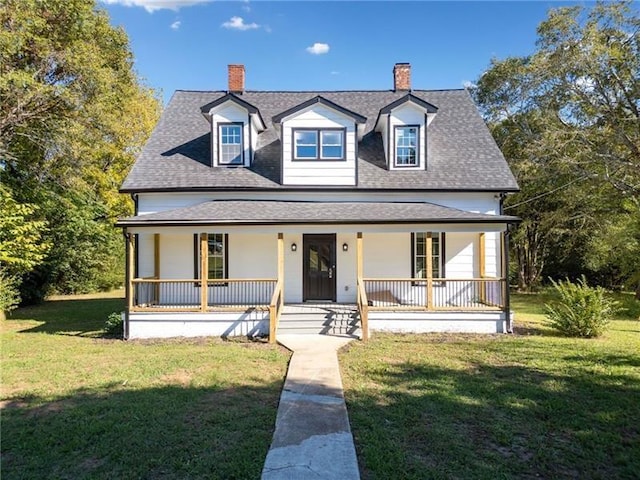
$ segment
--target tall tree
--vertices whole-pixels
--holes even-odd
[[[579,6],[554,9],[538,29],[537,51],[530,56],[493,60],[489,69],[478,81],[474,94],[499,143],[523,186],[523,192],[507,200],[507,208],[523,217],[523,222],[514,236],[520,275],[519,283],[522,288],[530,288],[540,279],[548,260],[557,265],[563,262],[562,256],[578,257],[580,261],[571,264],[589,268],[588,252],[583,249],[594,244],[588,237],[604,218],[612,218],[619,212],[622,200],[637,207],[640,196],[640,20],[629,1],[614,3],[599,2],[589,10]],[[627,268],[640,272],[640,264],[632,259]]]
[[[28,274],[26,285],[39,295],[50,289],[61,291],[79,291],[106,286],[105,277],[114,283],[122,264],[114,260],[120,256],[122,248],[118,232],[111,227],[115,218],[130,212],[131,204],[116,190],[159,117],[159,103],[153,91],[143,85],[133,69],[133,60],[126,35],[122,29],[111,26],[107,14],[96,7],[94,0],[3,0],[0,7],[0,180],[10,187],[17,203],[38,204],[40,219],[47,222],[49,229],[45,239],[52,239],[52,248],[41,264]]]

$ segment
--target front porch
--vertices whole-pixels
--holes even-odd
[[[168,230],[150,234],[141,229],[126,232],[127,256],[127,305],[125,334],[127,338],[190,336],[228,336],[243,335],[268,337],[270,342],[276,342],[285,309],[294,305],[318,305],[314,303],[300,303],[300,298],[289,292],[302,287],[302,278],[291,278],[296,270],[302,270],[302,255],[296,254],[295,239],[303,239],[304,235],[282,232],[266,234],[254,242],[273,252],[273,277],[257,278],[209,278],[210,240],[208,233],[196,234],[199,263],[197,278],[162,278],[162,255],[171,255],[164,251],[162,237],[170,234]],[[478,274],[469,278],[434,277],[433,256],[426,255],[422,276],[384,277],[372,265],[380,261],[377,250],[383,242],[375,234],[359,232],[342,233],[337,244],[343,247],[342,255],[330,266],[342,280],[353,275],[353,292],[345,284],[339,298],[321,304],[327,309],[327,320],[340,317],[334,311],[347,308],[355,310],[354,321],[358,325],[350,331],[366,341],[372,331],[424,332],[443,331],[490,333],[510,331],[509,300],[504,270],[506,260],[504,255],[507,238],[506,232],[465,232],[457,235],[468,239],[474,250],[469,271]],[[144,276],[134,274],[141,271],[138,248],[142,240],[135,235],[147,235],[146,245],[153,244],[152,272]],[[490,235],[496,238],[499,251],[492,262],[487,262],[486,237]],[[434,249],[432,234],[424,235],[424,250],[430,253]],[[330,322],[324,333],[336,333]],[[487,274],[501,271],[500,276]],[[450,255],[452,265],[457,257]],[[370,271],[379,275],[366,276]],[[369,237],[370,249],[365,248]]]

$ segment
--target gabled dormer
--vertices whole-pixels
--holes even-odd
[[[282,148],[282,185],[357,185],[357,154],[358,142],[363,136],[366,117],[345,108],[323,97],[318,95],[273,117],[273,122],[279,132]]]
[[[391,170],[426,170],[428,165],[427,152],[427,145],[428,127],[437,114],[437,107],[414,95],[410,91],[410,64],[395,64],[394,71],[394,85],[395,91],[406,91],[407,93],[393,102],[381,108],[375,123],[374,130],[381,133],[387,166]]]
[[[266,125],[258,109],[238,96],[242,91],[244,87],[244,67],[242,67],[242,90],[231,88],[238,85],[232,84],[232,68],[242,66],[230,65],[229,70],[230,83],[229,93],[202,107],[201,112],[211,125],[211,166],[216,167],[244,166],[248,167],[252,164],[256,146],[256,141],[258,134],[266,129]]]

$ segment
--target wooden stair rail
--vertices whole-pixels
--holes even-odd
[[[279,322],[279,318],[281,314],[284,303],[283,286],[283,281],[281,279],[277,281],[271,300],[269,307],[269,343],[276,343],[277,339],[277,330]]]
[[[362,332],[362,341],[366,342],[369,337],[368,314],[369,309],[367,296],[364,284],[361,279],[357,279],[357,303],[358,309],[360,316]]]

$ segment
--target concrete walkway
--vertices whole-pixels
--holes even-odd
[[[293,352],[278,409],[274,437],[263,468],[262,480],[309,479],[330,479],[355,480],[360,479],[354,443],[348,419],[336,351],[354,338],[319,335],[280,335],[277,341]]]

